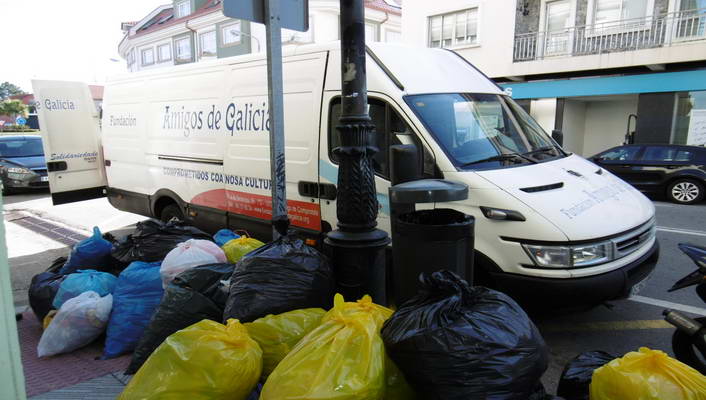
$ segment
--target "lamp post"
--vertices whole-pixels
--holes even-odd
[[[377,223],[378,205],[372,157],[377,151],[372,140],[375,130],[368,113],[366,74],[365,26],[363,0],[340,0],[341,62],[342,90],[340,120],[336,129],[340,135],[341,146],[333,150],[340,160],[338,172],[337,209],[338,229],[329,233],[325,241],[335,269],[338,291],[351,300],[356,300],[365,294],[370,294],[377,303],[386,304],[385,293],[385,249],[390,242],[387,233],[376,228]]]

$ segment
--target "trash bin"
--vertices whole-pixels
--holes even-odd
[[[444,269],[454,272],[472,284],[474,237],[474,217],[448,208],[439,208],[417,211],[415,205],[421,203],[440,203],[464,200],[468,198],[468,188],[465,184],[439,179],[424,179],[393,185],[389,190],[392,219],[392,233],[393,257],[390,281],[391,301],[398,306],[416,294],[421,286],[418,280],[419,274],[423,272],[432,272]]]

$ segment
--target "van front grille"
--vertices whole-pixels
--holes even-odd
[[[656,230],[653,222],[645,226],[641,227],[634,231],[613,240],[616,258],[620,258],[628,255],[641,248],[643,244],[651,240],[655,235]]]

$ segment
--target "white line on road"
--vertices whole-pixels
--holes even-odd
[[[650,298],[637,295],[633,295],[627,299],[633,301],[670,309],[687,312],[704,316],[706,316],[706,309],[696,307],[682,304],[675,303],[667,301]]]
[[[690,230],[674,228],[664,227],[659,227],[658,225],[657,230],[659,231],[682,234],[700,236],[706,237],[706,232],[702,231]]]

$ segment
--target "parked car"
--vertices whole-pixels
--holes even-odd
[[[2,188],[3,194],[9,194],[20,189],[44,189],[48,188],[47,170],[42,143],[41,136],[35,135],[26,135],[24,136],[10,136],[0,137],[0,178],[2,181]]]
[[[693,204],[702,201],[706,194],[706,147],[679,145],[657,144],[637,144],[614,147],[590,158],[595,163],[623,179],[644,193],[659,194],[665,194],[668,199],[678,204]]]

